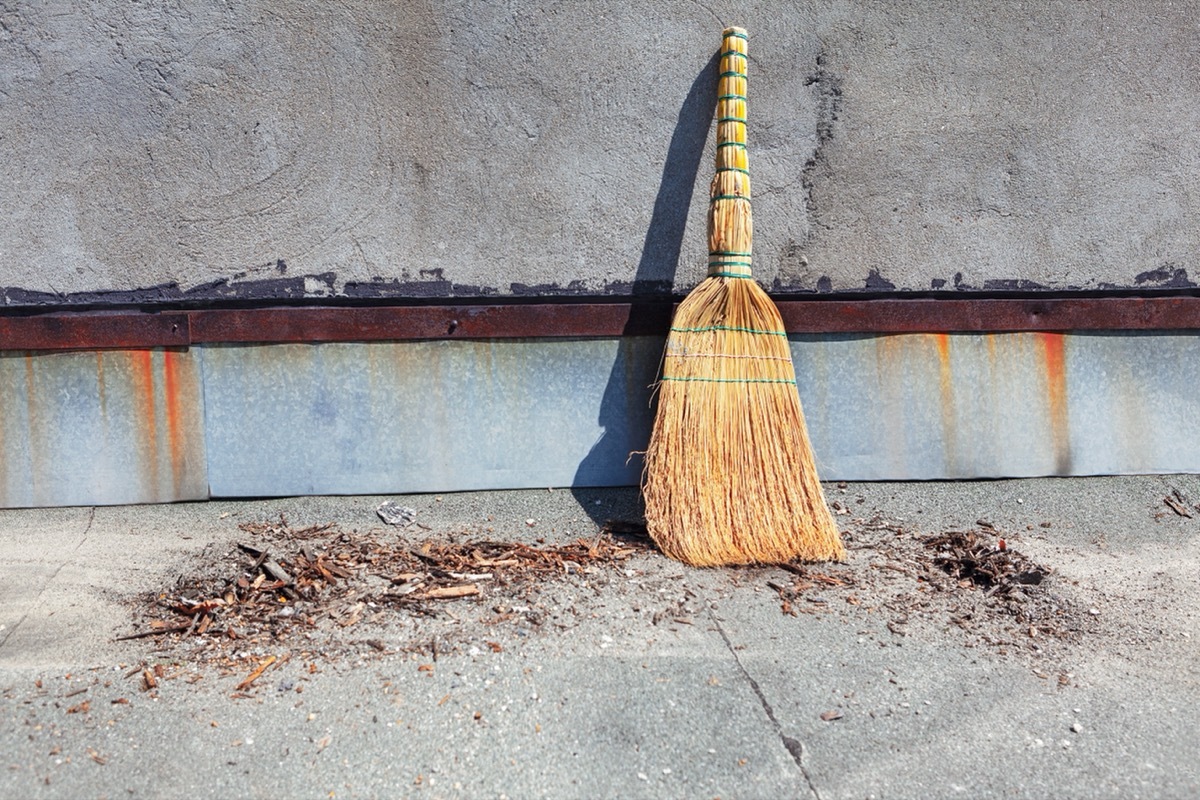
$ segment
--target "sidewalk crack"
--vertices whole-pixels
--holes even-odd
[[[757,682],[744,666],[720,622],[710,608],[708,614],[718,632],[742,674],[750,686],[777,735],[799,769],[805,780],[813,798],[820,800],[820,795],[804,763],[805,750],[802,742],[785,734],[772,708]]]

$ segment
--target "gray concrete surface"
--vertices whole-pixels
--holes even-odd
[[[319,5],[281,0],[193,7],[96,2],[9,3],[0,8],[0,207],[0,281],[6,305],[195,299],[627,293],[693,286],[704,272],[703,224],[712,159],[713,59],[723,25],[740,24],[751,30],[750,137],[755,190],[757,276],[780,290],[1003,289],[1193,286],[1198,157],[1196,16],[1189,3],[789,2],[642,3],[464,2],[380,3],[358,0]]]
[[[494,601],[460,604],[438,619],[399,618],[368,631],[346,628],[337,655],[292,660],[269,672],[241,700],[231,696],[245,668],[225,670],[149,640],[116,642],[113,637],[134,630],[137,599],[224,559],[243,522],[336,523],[346,532],[383,528],[373,512],[381,498],[311,498],[194,504],[0,512],[0,794],[9,797],[519,797],[926,798],[957,797],[1185,798],[1200,793],[1197,650],[1200,552],[1200,481],[1194,475],[947,483],[828,485],[852,554],[849,565],[824,569],[857,582],[847,589],[821,588],[824,611],[787,616],[767,582],[790,579],[781,569],[691,570],[647,551],[613,571],[575,574],[542,586],[535,602],[547,625],[483,625],[474,612]],[[896,605],[925,592],[895,570],[881,569],[890,543],[982,523],[1050,569],[1056,601],[1085,611],[1080,636],[988,645],[986,637],[1022,638],[984,625],[969,632],[935,611],[897,627]],[[430,530],[382,531],[383,536],[568,540],[596,533],[596,520],[638,518],[637,497],[628,489],[401,496]],[[141,691],[131,668],[158,663],[169,675],[154,692]],[[404,648],[439,635],[447,642],[437,659]],[[361,645],[368,635],[382,639],[385,653]],[[1163,502],[1168,495],[1193,517],[1180,516]]]

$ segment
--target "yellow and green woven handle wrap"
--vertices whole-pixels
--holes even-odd
[[[751,278],[752,217],[751,212],[746,130],[748,67],[746,30],[731,26],[723,31],[723,43],[720,51],[717,114],[716,174],[712,182],[709,216],[709,252],[708,273],[709,277]]]

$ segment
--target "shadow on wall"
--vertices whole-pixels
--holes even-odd
[[[649,340],[659,351],[654,358],[647,357],[647,329],[660,329],[665,338],[670,321],[658,320],[674,280],[699,166],[710,131],[716,100],[718,56],[714,55],[695,78],[681,108],[669,146],[651,218],[632,287],[631,309],[601,402],[598,422],[604,431],[580,464],[573,480],[573,492],[580,505],[597,524],[603,524],[611,512],[595,504],[594,496],[586,488],[639,481],[642,467],[642,454],[649,440],[651,415],[642,413],[642,403],[649,404],[661,357],[661,341]]]

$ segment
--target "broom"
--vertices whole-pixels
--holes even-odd
[[[750,275],[752,228],[746,136],[747,37],[744,28],[728,28],[723,33],[717,103],[716,174],[711,185],[708,276],[678,305],[667,342],[658,393],[658,407],[647,452],[643,487],[648,532],[665,555],[696,566],[845,559],[845,550],[819,484],[798,394],[788,339],[778,309]]]

